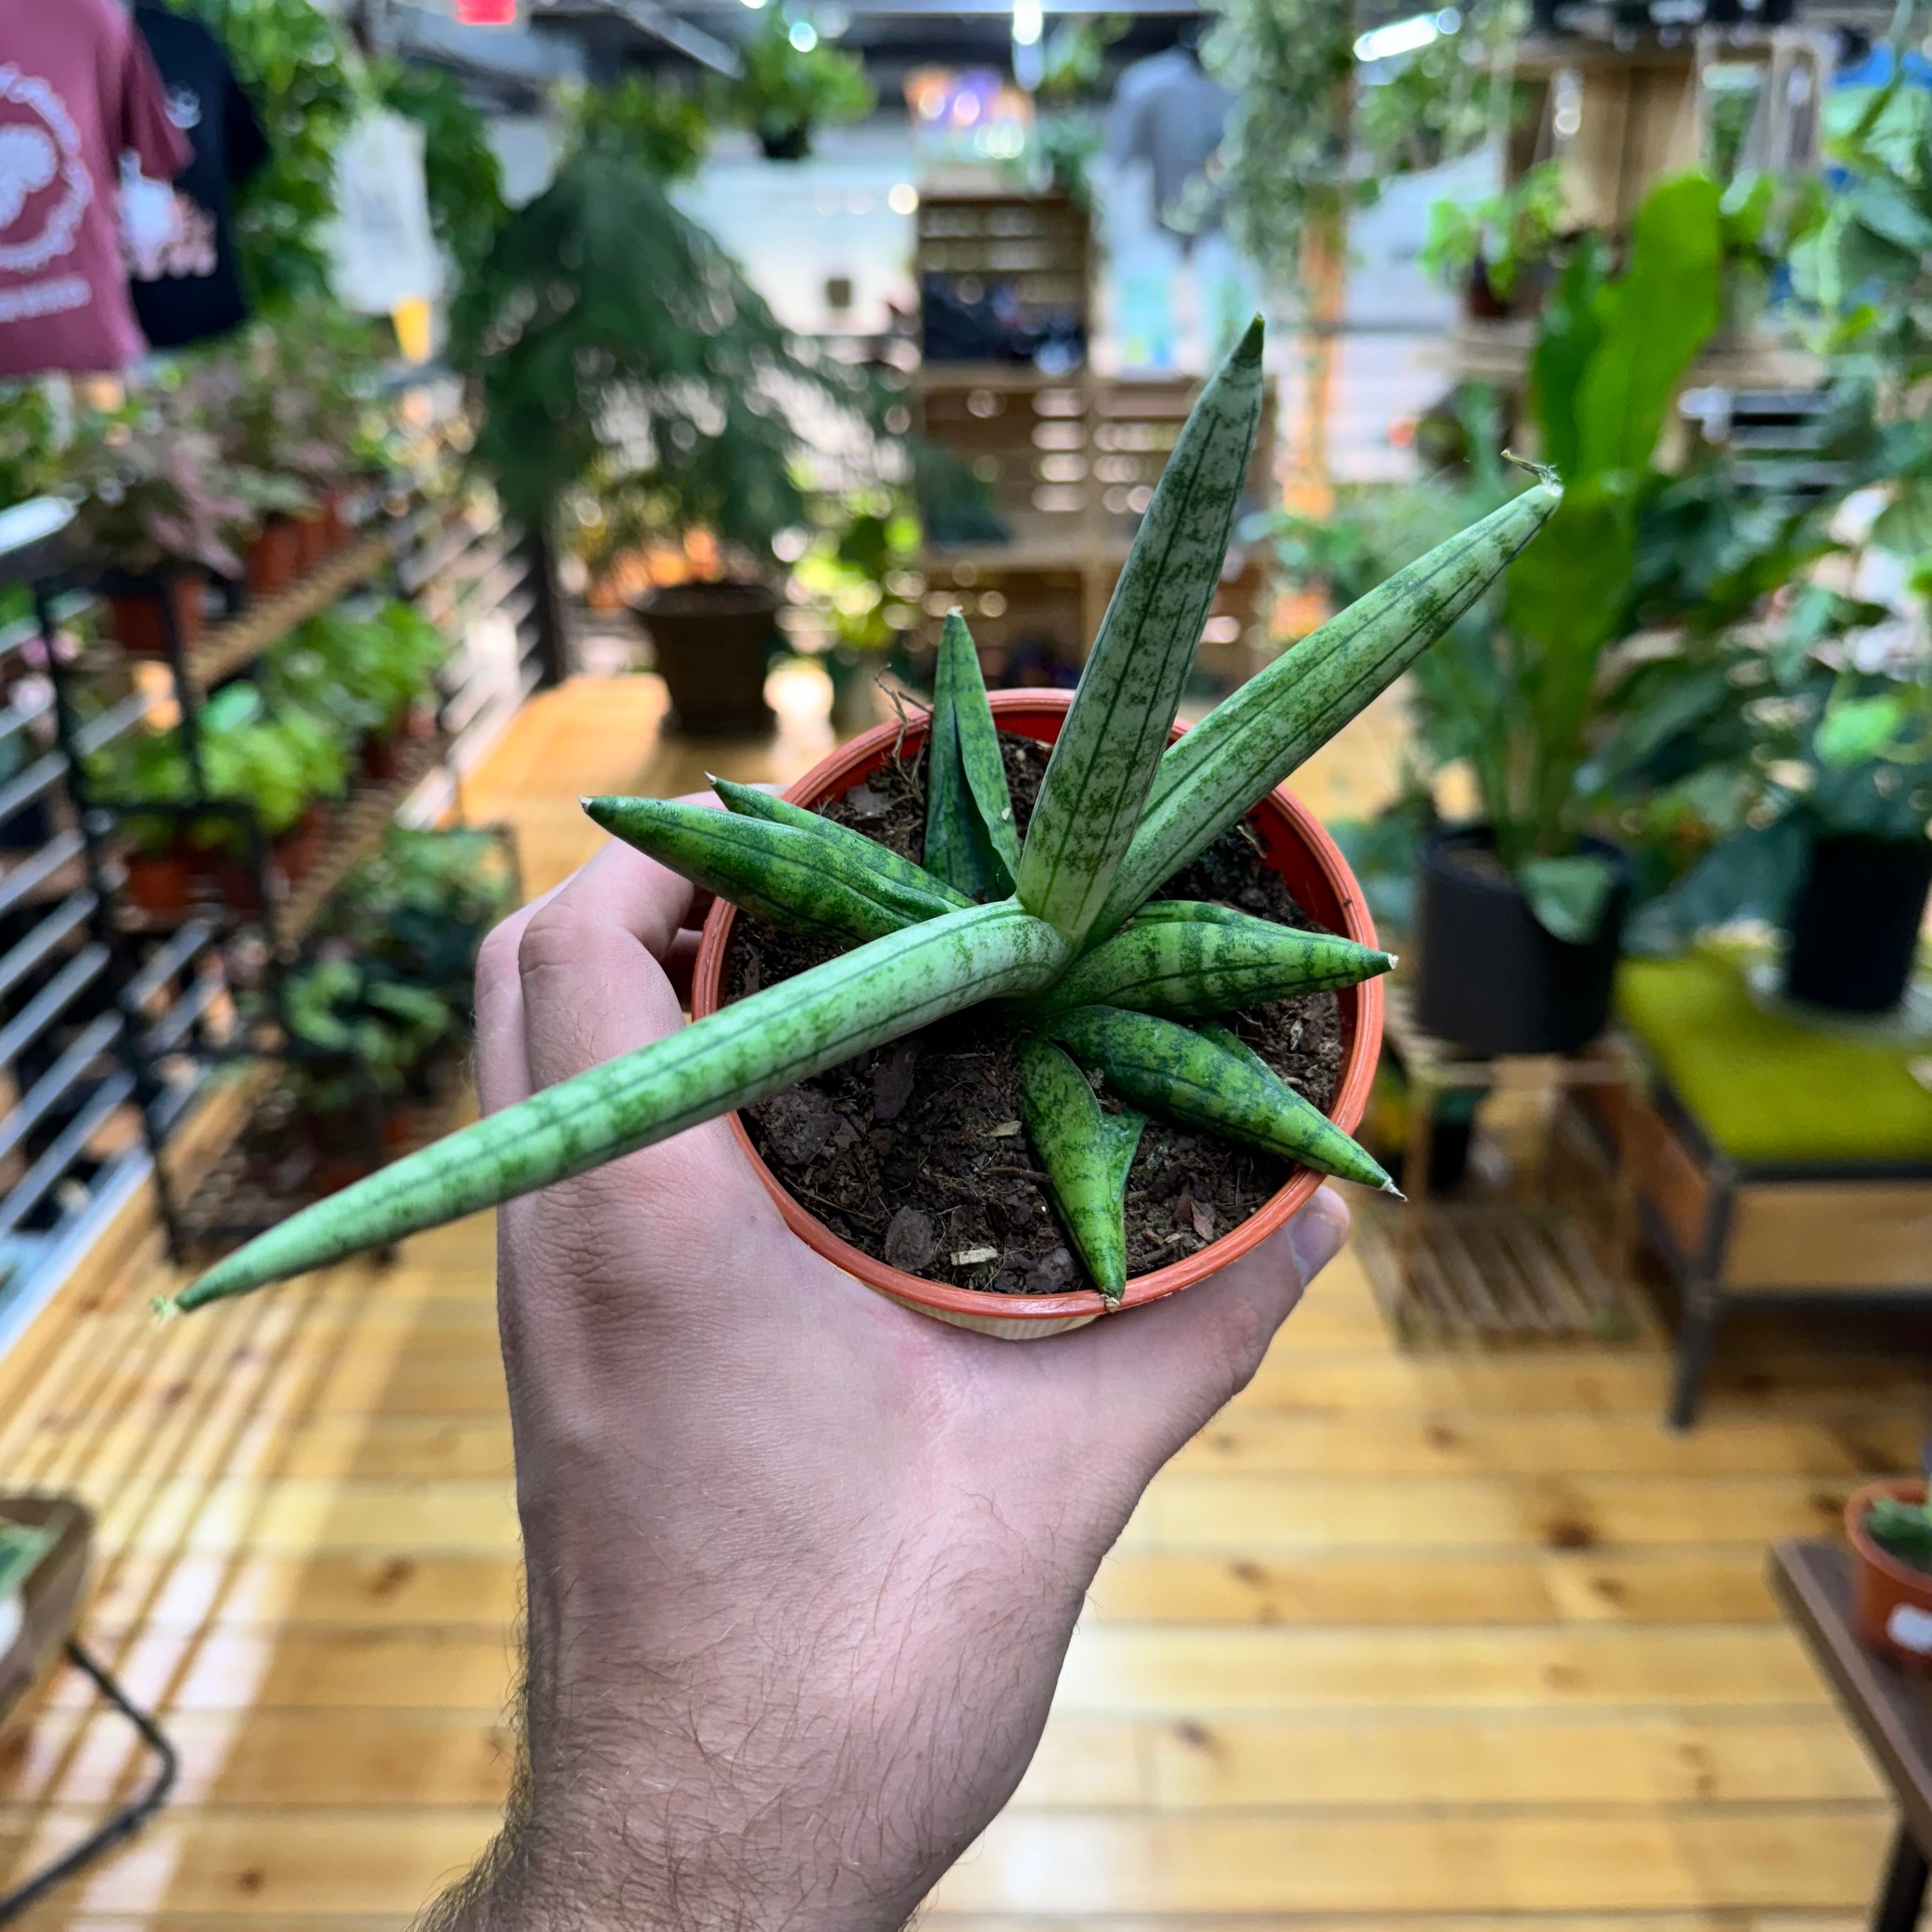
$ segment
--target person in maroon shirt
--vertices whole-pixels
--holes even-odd
[[[0,380],[52,371],[100,372],[124,369],[146,348],[128,290],[118,203],[120,156],[131,149],[150,178],[171,181],[190,164],[193,149],[170,121],[164,91],[130,18],[116,0],[0,0]]]

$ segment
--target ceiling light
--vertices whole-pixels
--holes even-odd
[[[794,49],[802,53],[808,53],[818,46],[819,37],[816,29],[810,22],[801,20],[792,22],[788,31],[788,39]]]
[[[910,182],[896,183],[887,193],[887,203],[892,212],[902,215],[910,215],[916,212],[919,205],[918,191]]]
[[[1043,32],[1043,8],[1041,0],[1016,0],[1012,12],[1012,38],[1016,46],[1028,46],[1039,44]]]
[[[1432,13],[1412,16],[1364,32],[1354,42],[1354,56],[1359,62],[1369,63],[1420,51],[1444,35],[1456,34],[1462,26],[1462,15],[1458,9],[1451,6]]]

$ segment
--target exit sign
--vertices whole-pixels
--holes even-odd
[[[516,24],[516,0],[457,0],[457,18],[461,24],[482,26],[509,26]]]

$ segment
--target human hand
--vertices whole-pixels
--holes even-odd
[[[526,1762],[504,1832],[488,1859],[427,1922],[452,1932],[658,1928],[882,1932],[898,1927],[1011,1795],[1036,1748],[1084,1593],[1155,1472],[1250,1378],[1280,1324],[1344,1235],[1346,1211],[1325,1192],[1284,1232],[1190,1293],[1045,1343],[1021,1346],[950,1328],[876,1296],[793,1236],[721,1120],[507,1206],[500,1216],[500,1308],[528,1578]],[[698,909],[689,883],[614,843],[560,889],[493,934],[478,969],[478,1081],[492,1112],[676,1028]]]

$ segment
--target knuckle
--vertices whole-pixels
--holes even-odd
[[[520,912],[498,924],[485,936],[478,950],[476,972],[479,997],[488,998],[514,985],[518,976],[518,956],[521,932],[528,920]]]
[[[547,902],[530,916],[517,943],[515,957],[518,971],[524,980],[566,968],[584,958],[596,943],[596,921],[563,899]]]

